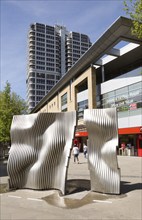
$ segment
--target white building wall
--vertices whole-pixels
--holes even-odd
[[[85,100],[88,100],[88,90],[89,89],[85,90],[77,94],[77,103]]]
[[[138,72],[137,69],[134,71],[132,71],[120,76],[113,79],[105,82],[101,84],[101,95],[112,91],[129,85],[142,81],[142,76],[141,72]]]
[[[126,128],[133,127],[142,126],[142,113],[141,111],[141,115],[129,116],[131,117],[118,118],[118,127],[120,128],[124,128],[128,127]]]

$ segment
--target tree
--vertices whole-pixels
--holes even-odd
[[[15,93],[11,93],[11,87],[9,83],[7,81],[5,86],[4,91],[0,92],[0,143],[10,143],[10,129],[13,116],[18,114],[22,114],[27,111],[25,110],[27,109],[25,101],[22,99]]]
[[[127,12],[125,13],[128,14],[133,21],[132,34],[136,36],[137,36],[137,38],[141,39],[142,37],[142,0],[129,0],[129,2],[125,0],[124,3],[125,8],[123,9]]]

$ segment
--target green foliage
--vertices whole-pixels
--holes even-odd
[[[0,143],[5,143],[10,142],[10,128],[13,116],[14,115],[23,114],[27,109],[25,101],[19,97],[16,93],[11,93],[11,87],[9,83],[7,81],[5,86],[4,91],[0,92]]]
[[[142,39],[142,0],[131,0],[127,1],[125,0],[124,3],[124,8],[125,6],[124,10],[126,11],[126,15],[127,13],[133,21],[132,34],[136,36],[138,37],[136,38]]]

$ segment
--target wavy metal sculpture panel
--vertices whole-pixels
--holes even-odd
[[[89,141],[88,142],[88,151],[89,149],[88,158],[89,168],[90,172],[91,184],[91,190],[101,192],[103,193],[120,194],[120,170],[118,167],[117,156],[116,151],[116,147],[118,144],[118,134],[117,117],[117,113],[115,108],[109,108],[107,109],[100,109],[84,110],[84,119],[87,128]]]
[[[27,115],[14,116],[11,127],[11,141],[12,143],[7,167],[9,178],[9,188],[21,188],[44,189],[59,189],[65,195],[66,182],[68,166],[75,129],[76,123],[76,112],[69,112],[67,113],[39,113]]]

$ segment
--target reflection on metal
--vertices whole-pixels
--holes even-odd
[[[90,109],[84,110],[84,119],[87,128],[89,141],[88,142],[88,151],[89,149],[88,158],[89,168],[90,172],[91,184],[91,190],[100,192],[105,193],[120,194],[120,170],[118,167],[116,149],[117,144],[118,146],[118,136],[117,117],[117,113],[115,108],[111,108],[107,109]]]
[[[76,112],[70,112],[66,113],[39,113],[27,115],[14,116],[11,127],[11,142],[12,142],[8,164],[9,183],[9,188],[21,188],[44,189],[59,189],[64,195],[66,190],[66,183],[68,166],[71,150],[72,144],[72,140],[74,137],[75,128],[76,124]]]

